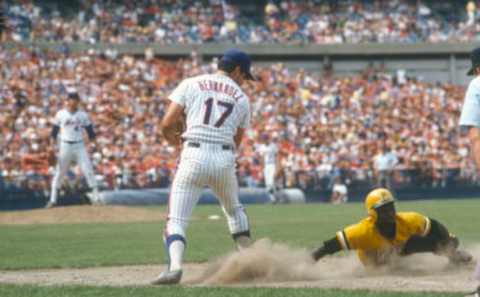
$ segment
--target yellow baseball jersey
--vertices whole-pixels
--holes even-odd
[[[356,250],[359,257],[364,265],[373,265],[384,264],[392,253],[398,252],[412,235],[426,236],[430,231],[430,219],[418,213],[412,212],[400,212],[396,214],[396,235],[393,241],[381,235],[375,225],[375,219],[372,217],[368,217],[356,224],[347,227],[342,231],[337,232],[336,237],[340,244],[344,250]]]

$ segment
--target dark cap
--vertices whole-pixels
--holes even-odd
[[[228,49],[224,54],[221,59],[226,62],[235,64],[236,65],[240,66],[241,71],[247,76],[247,80],[256,80],[250,71],[251,61],[250,57],[244,52],[240,50],[236,49]]]
[[[68,93],[68,99],[72,100],[76,100],[79,101],[80,99],[79,95],[77,94],[79,93],[73,92],[72,93]]]
[[[477,48],[472,51],[470,56],[472,65],[470,69],[467,73],[467,75],[474,75],[474,70],[478,67],[480,66],[480,48]]]

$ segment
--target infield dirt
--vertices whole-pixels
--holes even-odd
[[[346,256],[329,257],[317,263],[311,261],[306,250],[293,249],[283,244],[272,243],[267,238],[256,242],[253,247],[244,251],[231,253],[203,264],[189,263],[184,266],[184,277],[181,284],[189,286],[294,287],[307,287],[353,289],[366,289],[382,291],[424,291],[467,292],[472,290],[475,284],[471,278],[473,266],[458,268],[449,267],[445,259],[432,255],[417,255],[405,258],[394,267],[373,271],[366,271],[352,253]],[[146,286],[159,273],[164,269],[164,265],[144,265],[142,266],[129,266],[74,269],[61,269],[6,271],[0,271],[0,283],[55,285],[65,285],[70,284],[104,286]],[[475,256],[480,256],[480,249],[476,248]]]
[[[165,219],[165,214],[155,209],[151,209],[120,206],[71,206],[67,207],[57,207],[49,209],[39,209],[23,211],[0,212],[0,224],[18,225],[39,224],[59,224],[82,223],[110,223],[156,221]]]

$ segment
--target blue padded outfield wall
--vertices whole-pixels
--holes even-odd
[[[101,191],[100,196],[103,204],[110,205],[164,205],[168,203],[169,191],[168,187],[160,189],[130,189],[111,191]],[[0,191],[0,210],[22,210],[40,208],[44,207],[47,201],[47,197],[41,193],[18,189],[14,192]],[[259,203],[260,204],[270,202],[269,196],[266,190],[262,188],[241,188],[239,194],[241,202],[245,204]],[[282,190],[277,193],[277,197],[284,203],[303,203],[307,201],[304,192],[299,189],[292,188]],[[86,200],[83,194],[72,194],[60,195],[58,203],[63,206],[85,204]],[[206,188],[200,197],[199,204],[213,204],[218,202],[212,191]]]
[[[100,195],[103,203],[107,205],[150,205],[167,204],[170,192],[169,189],[141,189],[139,190],[129,190],[107,191],[102,191]],[[262,188],[241,188],[239,194],[241,202],[245,204],[260,203],[269,203],[270,199],[266,190]],[[305,195],[300,189],[285,189],[278,192],[277,196],[281,198],[284,202],[291,203],[305,203]],[[201,195],[199,202],[199,204],[214,204],[218,203],[217,199],[214,194],[210,189],[205,189]]]
[[[470,198],[480,198],[480,187],[476,186],[456,185],[451,185],[444,188],[440,187],[436,188],[426,188],[417,186],[407,187],[394,190],[394,194],[398,200],[441,199]],[[157,205],[166,204],[168,200],[169,188],[162,188],[160,189],[129,189],[114,191],[104,191],[100,192],[101,197],[105,204],[118,205]],[[12,189],[0,189],[0,211],[11,210],[19,210],[40,208],[44,207],[47,201],[47,196],[43,193],[20,188]],[[281,190],[278,194],[279,198],[283,203],[322,202],[328,202],[331,194],[331,191],[310,191],[304,192],[300,189],[294,188]],[[256,203],[269,203],[269,197],[267,191],[263,188],[241,188],[239,193],[241,202],[245,204]],[[84,194],[76,193],[65,194],[60,196],[59,201],[59,205],[75,205],[82,204],[86,202]],[[373,188],[369,187],[349,187],[349,202],[356,202],[363,201],[366,194]],[[206,189],[202,194],[199,204],[207,204],[218,203],[215,197],[211,191]]]

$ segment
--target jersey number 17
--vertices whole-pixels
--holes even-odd
[[[224,110],[219,119],[215,122],[213,126],[217,128],[221,127],[225,121],[233,111],[234,105],[235,104],[219,100],[215,103],[224,108]],[[214,99],[213,98],[209,98],[205,101],[206,109],[206,110],[203,123],[206,125],[210,125],[210,120],[214,103]]]

